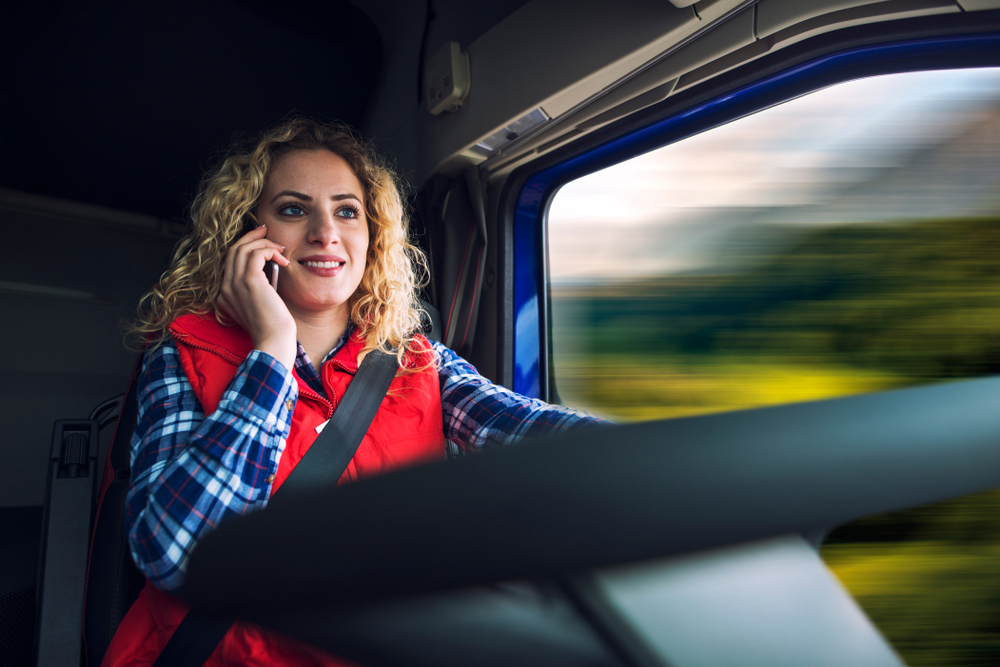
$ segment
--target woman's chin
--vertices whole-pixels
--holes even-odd
[[[336,294],[327,296],[323,298],[297,299],[290,300],[282,296],[286,304],[294,317],[298,314],[313,316],[336,315],[349,312],[348,303],[349,295]]]

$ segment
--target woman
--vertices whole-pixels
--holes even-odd
[[[394,176],[368,147],[344,128],[296,118],[264,134],[250,151],[233,150],[217,169],[206,176],[192,207],[193,232],[180,243],[170,268],[143,301],[134,331],[149,343],[138,383],[139,416],[132,444],[132,479],[125,518],[132,555],[148,582],[121,625],[105,656],[104,665],[152,665],[188,609],[174,594],[182,586],[188,557],[199,539],[229,517],[263,508],[316,437],[316,428],[330,417],[363,357],[374,349],[395,349],[400,368],[358,451],[341,478],[343,482],[446,456],[446,445],[472,451],[489,441],[501,443],[578,427],[600,421],[574,411],[526,398],[490,383],[450,350],[419,335],[418,272],[424,266],[420,252],[408,242],[404,208]],[[237,622],[211,656],[208,665],[342,665],[342,661],[249,624]],[[268,262],[278,277],[275,289],[264,271]]]

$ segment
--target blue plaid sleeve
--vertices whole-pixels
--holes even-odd
[[[546,436],[592,425],[610,423],[569,407],[548,404],[541,400],[528,398],[491,382],[479,374],[471,364],[440,343],[432,342],[433,347],[438,358],[438,369],[441,386],[445,436],[448,442],[449,455],[480,449],[488,443],[507,444],[526,438]]]
[[[290,371],[271,356],[254,350],[241,365],[214,413],[206,417],[184,372],[175,345],[169,341],[148,353],[137,385],[138,421],[131,445],[132,479],[127,501],[125,522],[132,556],[140,570],[160,589],[174,592],[182,585],[188,558],[198,540],[230,516],[247,513],[265,506],[270,493],[270,475],[275,473],[290,428],[291,414],[288,408],[297,401],[297,386]]]

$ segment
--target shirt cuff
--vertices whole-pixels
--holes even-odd
[[[287,438],[291,424],[291,416],[297,401],[298,387],[293,374],[279,361],[265,352],[254,350],[240,366],[223,399],[230,411],[254,423],[263,431],[273,437],[283,439]]]

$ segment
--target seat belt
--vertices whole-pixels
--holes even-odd
[[[395,375],[398,366],[396,356],[376,349],[364,357],[353,380],[349,385],[340,404],[315,441],[286,479],[275,498],[283,499],[337,482],[346,469],[368,430]],[[202,616],[192,611],[184,617],[152,667],[202,667],[233,624],[233,620]]]

